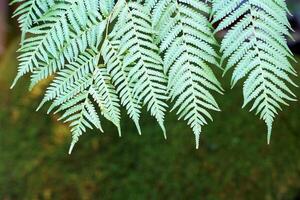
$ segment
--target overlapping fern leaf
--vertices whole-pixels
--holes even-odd
[[[79,136],[93,125],[97,128],[101,129],[99,117],[96,111],[95,104],[97,104],[103,116],[113,122],[118,128],[120,133],[120,110],[118,102],[118,97],[106,70],[101,63],[100,45],[103,39],[103,35],[107,27],[108,18],[114,5],[114,1],[83,0],[74,0],[58,1],[48,1],[49,8],[43,13],[39,13],[35,9],[33,12],[36,18],[32,18],[29,28],[23,30],[25,35],[30,35],[24,39],[19,52],[21,53],[19,58],[20,62],[17,76],[13,84],[14,85],[18,79],[27,73],[31,71],[31,88],[41,80],[54,74],[54,78],[47,89],[39,108],[46,102],[52,101],[49,111],[56,109],[56,112],[61,111],[65,111],[61,119],[65,119],[65,121],[70,123],[73,139],[70,151],[71,151]],[[27,2],[22,4],[17,11],[16,14],[28,15],[28,9],[20,11]],[[21,21],[21,27],[26,25],[22,25],[23,21]]]
[[[42,0],[14,0],[10,2],[12,3],[11,4],[17,3],[21,3],[21,4],[16,10],[14,14],[14,16],[19,16],[18,19],[22,33],[21,43],[22,42],[23,42],[27,33],[27,32],[42,15],[54,4],[54,0],[46,0],[48,1]]]
[[[45,103],[50,103],[49,111],[62,112],[60,119],[70,124],[73,139],[70,148],[71,152],[80,135],[92,128],[101,129],[101,116],[115,124],[120,134],[120,106],[124,107],[141,134],[141,129],[139,124],[142,106],[145,106],[151,115],[155,117],[166,138],[166,132],[164,124],[165,113],[168,107],[166,101],[171,99],[179,117],[184,119],[193,130],[198,148],[202,126],[207,123],[208,119],[212,120],[211,111],[220,111],[219,107],[214,97],[215,93],[222,93],[222,88],[213,71],[224,60],[228,60],[225,71],[233,67],[232,85],[246,76],[243,91],[245,100],[244,105],[253,102],[252,110],[256,109],[268,126],[268,142],[270,137],[272,123],[280,105],[295,99],[287,84],[295,85],[288,76],[295,73],[288,60],[292,56],[284,38],[289,35],[289,25],[285,15],[288,11],[284,1],[276,0],[213,0],[213,2],[204,0],[146,0],[142,1],[120,0],[11,0],[20,5],[14,14],[18,17],[22,33],[18,72],[12,87],[22,77],[29,73],[31,80],[30,89],[42,80],[47,78],[51,81],[38,108],[39,110]],[[209,16],[213,16],[213,22],[220,22],[215,32],[230,27],[221,45],[221,60],[214,49],[219,48]]]
[[[166,78],[163,73],[162,59],[159,55],[159,49],[155,44],[152,36],[154,32],[151,26],[151,21],[150,14],[144,6],[136,2],[130,2],[122,1],[119,3],[122,8],[119,13],[118,19],[112,32],[104,42],[103,50],[104,54],[104,58],[109,64],[108,69],[111,73],[119,91],[122,93],[121,98],[124,105],[126,105],[130,115],[137,125],[139,130],[138,120],[139,118],[139,104],[147,105],[147,108],[156,119],[161,127],[166,138],[166,131],[164,125],[164,117],[167,105],[164,101],[167,99],[165,82],[166,84]]]
[[[19,51],[21,54],[19,58],[20,63],[17,75],[13,85],[15,84],[18,79],[28,72],[32,72],[32,85],[36,84],[38,81],[47,77],[57,70],[63,67],[65,63],[65,59],[74,59],[80,51],[81,53],[87,45],[95,45],[100,42],[101,30],[103,27],[103,16],[94,8],[99,8],[99,1],[93,0],[87,0],[83,1],[75,0],[67,0],[65,1],[58,1],[42,16],[35,21],[36,25],[29,29],[26,33],[34,34],[34,37],[27,37],[23,42]],[[96,44],[91,44],[92,42]]]
[[[160,50],[163,54],[164,71],[168,76],[168,89],[171,99],[175,101],[174,109],[178,108],[177,114],[179,115],[179,118],[184,118],[193,130],[196,140],[196,148],[198,148],[200,135],[202,126],[207,123],[207,119],[213,119],[209,111],[212,110],[219,111],[219,108],[212,94],[212,90],[221,93],[222,89],[211,68],[210,65],[218,66],[218,56],[214,49],[216,42],[212,33],[212,27],[208,19],[209,14],[211,9],[210,4],[205,1],[197,0],[184,1],[182,0],[163,0],[153,1],[151,0],[147,2],[148,7],[152,9],[152,18],[159,42]]]
[[[126,109],[130,117],[134,122],[138,130],[139,134],[141,134],[141,129],[139,124],[140,116],[140,112],[141,106],[136,97],[134,96],[132,84],[131,85],[128,76],[128,70],[123,65],[123,56],[119,54],[119,40],[113,40],[111,34],[104,40],[101,53],[103,57],[106,64],[108,73],[111,75],[113,84],[114,84],[119,95],[122,104]]]
[[[165,133],[165,129],[163,123],[166,106],[166,79],[163,73],[162,61],[158,53],[158,48],[153,44],[151,21],[150,16],[141,4],[130,2],[120,1],[116,4],[111,0],[68,0],[64,1],[56,0],[47,3],[48,7],[43,9],[43,13],[39,13],[40,9],[31,11],[30,5],[34,8],[37,2],[31,1],[32,5],[23,2],[16,13],[23,19],[25,15],[31,16],[29,26],[20,19],[21,27],[28,27],[23,29],[25,38],[21,44],[18,73],[12,87],[16,84],[19,78],[30,72],[31,76],[31,88],[41,80],[50,77],[54,77],[47,89],[44,97],[38,109],[48,102],[52,102],[48,112],[56,108],[56,112],[65,111],[61,118],[70,123],[73,139],[70,152],[81,134],[85,132],[87,128],[97,127],[101,130],[100,119],[97,113],[96,103],[102,115],[117,126],[120,134],[120,115],[119,96],[122,104],[126,107],[129,115],[135,123],[140,133],[139,122],[141,105],[147,105],[150,112],[155,117]],[[113,27],[113,31],[109,33],[110,28]],[[126,27],[120,30],[120,26]],[[14,1],[14,3],[22,1]]]
[[[48,111],[49,113],[52,109],[57,108],[56,112],[65,111],[65,112],[60,119],[66,119],[65,122],[73,121],[70,125],[73,137],[73,140],[70,148],[70,152],[81,134],[86,131],[86,128],[92,128],[92,125],[102,130],[100,123],[99,117],[94,106],[95,102],[98,106],[102,115],[116,125],[120,135],[120,110],[118,101],[118,97],[105,67],[99,64],[100,53],[90,49],[87,49],[76,58],[76,61],[71,62],[70,64],[66,64],[65,68],[59,71],[57,75],[48,88],[42,103],[52,100],[53,102]]]
[[[225,71],[231,68],[234,68],[231,82],[233,87],[241,78],[246,78],[243,87],[244,104],[243,107],[253,101],[250,111],[255,110],[265,122],[268,128],[267,141],[270,142],[271,131],[273,121],[278,110],[281,110],[281,104],[287,105],[289,101],[295,101],[295,96],[287,85],[295,85],[288,75],[297,75],[288,60],[293,57],[286,43],[286,36],[290,36],[289,33],[290,26],[286,16],[287,8],[285,1],[275,0],[214,0],[213,10],[214,14],[214,22],[220,22],[216,31],[222,30],[230,26],[228,33],[225,36],[221,45],[222,59],[228,59]]]

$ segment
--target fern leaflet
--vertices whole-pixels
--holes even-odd
[[[164,70],[168,75],[168,89],[171,99],[176,100],[173,109],[178,108],[177,114],[179,115],[179,118],[184,118],[192,128],[196,139],[196,148],[198,148],[200,135],[202,126],[207,123],[206,118],[213,120],[208,110],[220,111],[211,91],[216,91],[220,93],[222,89],[219,83],[211,69],[210,64],[219,66],[217,60],[218,56],[213,48],[216,43],[216,41],[212,35],[212,27],[208,20],[208,15],[211,9],[209,4],[203,1],[193,0],[188,1],[174,0],[160,0],[155,2],[149,1],[148,6],[153,8],[152,13],[153,25],[157,31],[160,44],[160,51],[164,53]]]
[[[224,59],[228,58],[228,62],[225,71],[234,67],[231,84],[234,86],[236,82],[245,77],[246,79],[243,86],[244,106],[253,101],[250,111],[256,110],[256,114],[260,114],[260,118],[264,120],[268,128],[267,141],[269,144],[271,135],[272,124],[278,109],[282,110],[280,104],[288,105],[286,101],[295,101],[295,96],[292,91],[288,88],[287,83],[296,86],[289,77],[289,74],[296,75],[296,73],[290,64],[287,58],[292,58],[292,54],[289,49],[286,43],[285,36],[290,36],[288,32],[290,26],[286,17],[286,12],[287,8],[284,1],[272,0],[235,0],[227,1],[215,0],[213,8],[214,12],[214,22],[220,21],[217,31],[233,25],[223,39],[221,46],[221,51]]]

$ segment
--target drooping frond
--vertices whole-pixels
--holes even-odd
[[[48,111],[49,112],[57,107],[56,112],[66,111],[62,118],[66,119],[66,122],[71,122],[73,141],[71,146],[71,150],[78,139],[78,138],[87,128],[91,128],[90,124],[94,124],[96,127],[101,129],[97,114],[94,107],[94,103],[98,104],[101,112],[104,116],[115,124],[120,132],[120,114],[118,100],[113,86],[109,81],[109,77],[102,71],[97,73],[101,55],[99,51],[99,46],[102,41],[104,31],[107,26],[107,20],[114,5],[114,1],[83,0],[85,1],[73,0],[68,0],[64,1],[53,1],[53,3],[48,2],[49,6],[45,12],[40,14],[28,28],[25,33],[30,33],[30,37],[25,38],[19,50],[21,54],[19,58],[20,64],[17,76],[13,85],[15,84],[18,79],[28,72],[32,72],[31,79],[31,88],[41,80],[53,74],[54,78],[50,84],[42,101],[39,108],[48,101],[53,101]],[[103,83],[99,84],[101,79],[99,74],[102,74]],[[24,2],[18,9],[28,5]],[[28,13],[24,10],[24,15]]]
[[[94,82],[91,86],[90,91],[91,94],[100,107],[101,112],[104,116],[106,118],[112,122],[116,125],[118,129],[119,135],[121,135],[120,118],[119,100],[117,94],[117,93],[111,82],[111,80],[106,68],[102,67],[96,69],[93,76]]]
[[[163,63],[165,72],[168,76],[168,89],[171,99],[176,101],[173,109],[178,109],[177,113],[180,118],[184,118],[193,130],[196,138],[196,146],[198,149],[200,135],[202,126],[207,123],[207,118],[212,119],[209,110],[220,111],[211,91],[216,91],[221,93],[221,87],[210,67],[212,65],[218,66],[217,55],[214,49],[216,42],[212,34],[212,27],[208,19],[209,14],[211,9],[209,4],[204,1],[198,0],[183,1],[181,0],[161,0],[155,1],[149,0],[147,3],[148,7],[152,9],[152,20],[158,37],[159,43],[160,51],[164,53]]]
[[[108,20],[103,20],[99,22],[96,18],[95,20],[89,22],[86,28],[78,33],[74,33],[74,35],[71,35],[71,39],[67,42],[59,49],[56,57],[50,57],[47,63],[39,63],[40,65],[33,70],[31,77],[31,83],[30,88],[33,88],[39,81],[44,79],[48,77],[54,73],[58,70],[64,68],[65,64],[72,61],[77,58],[80,53],[84,51],[88,48],[97,48],[102,40],[102,35],[105,29]]]
[[[215,31],[230,29],[222,41],[221,49],[222,55],[220,62],[228,60],[225,71],[233,68],[232,85],[236,84],[241,78],[246,78],[243,89],[244,106],[253,101],[252,110],[256,110],[267,124],[269,141],[273,121],[278,109],[289,100],[294,100],[294,96],[287,84],[294,84],[288,75],[296,74],[288,60],[293,57],[285,42],[290,28],[286,16],[288,10],[284,0],[147,0],[143,1],[129,0],[45,0],[12,0],[12,3],[19,3],[16,13],[22,32],[18,72],[12,87],[16,84],[17,80],[29,72],[31,79],[30,89],[40,81],[51,76],[50,84],[46,89],[44,97],[38,109],[47,102],[51,104],[48,111],[63,112],[61,119],[70,124],[73,139],[70,149],[70,153],[81,135],[90,128],[96,127],[102,131],[99,113],[116,125],[120,135],[120,104],[125,107],[130,118],[134,121],[139,133],[141,129],[139,123],[142,106],[146,106],[151,115],[155,117],[165,134],[164,120],[167,107],[166,100],[171,99],[179,117],[184,119],[193,130],[198,148],[202,126],[212,119],[211,111],[220,111],[213,93],[222,93],[222,88],[214,74],[212,66],[219,67],[219,57],[216,52],[217,43],[210,19],[219,23]]]
[[[65,69],[61,70],[48,88],[46,94],[42,103],[47,102],[45,101],[54,100],[48,111],[49,112],[58,106],[56,112],[65,111],[65,112],[60,119],[65,119],[65,122],[71,122],[72,141],[71,146],[69,152],[71,152],[80,135],[86,131],[86,128],[92,128],[91,124],[93,124],[102,131],[100,124],[98,115],[93,111],[95,111],[94,107],[89,98],[91,89],[90,89],[93,82],[93,73],[97,64],[99,56],[98,56],[92,51],[88,51],[83,53],[79,56],[77,60],[67,65]]]
[[[37,20],[38,24],[26,31],[29,33],[34,34],[34,37],[30,37],[25,39],[19,51],[21,54],[19,57],[20,64],[19,65],[18,73],[13,84],[13,87],[15,85],[17,80],[25,74],[43,66],[56,61],[48,61],[53,58],[57,60],[57,62],[62,63],[63,57],[58,50],[62,49],[65,45],[65,43],[69,43],[71,38],[82,32],[82,27],[87,27],[91,22],[97,20],[98,24],[101,23],[102,19],[100,13],[92,12],[90,8],[97,8],[97,1],[93,0],[87,0],[83,1],[75,0],[69,0],[65,1],[60,1],[52,6],[45,14]],[[87,37],[80,41],[82,43],[71,47],[75,48],[69,51],[63,55],[67,58],[73,58],[72,52],[80,51],[80,45],[84,46],[84,44],[89,42]],[[46,71],[46,75],[50,72],[54,72],[56,68],[51,68]],[[45,74],[39,74],[44,78]],[[95,36],[93,38],[98,34],[94,31]]]
[[[78,94],[61,106],[61,110],[66,110],[64,114],[61,116],[60,120],[64,119],[64,122],[71,122],[70,125],[73,138],[69,151],[69,155],[74,147],[74,146],[78,140],[80,135],[82,135],[85,131],[86,133],[86,128],[88,128],[92,129],[93,127],[94,126],[99,129],[103,132],[100,121],[99,117],[93,104],[90,99],[90,94],[87,90],[83,92]]]
[[[47,89],[44,97],[39,107],[39,108],[48,101],[55,100],[56,102],[52,107],[58,106],[62,103],[64,103],[66,98],[67,98],[66,94],[70,93],[72,86],[76,85],[73,89],[78,89],[82,88],[83,91],[87,87],[79,87],[76,84],[80,83],[84,84],[88,86],[92,83],[86,80],[90,78],[90,77],[94,70],[97,64],[96,56],[94,52],[90,50],[88,50],[80,54],[76,60],[66,65],[64,69],[60,70],[55,78]],[[52,109],[48,110],[51,111]]]
[[[120,134],[120,113],[118,99],[116,92],[107,73],[105,68],[99,68],[98,66],[100,55],[101,54],[88,49],[84,53],[80,54],[76,61],[67,64],[65,68],[59,72],[58,72],[56,77],[50,85],[47,90],[42,104],[47,101],[54,100],[48,112],[57,107],[60,107],[56,112],[66,110],[62,118],[67,118],[67,121],[72,121],[71,126],[72,128],[74,123],[77,127],[71,129],[73,137],[71,148],[72,149],[74,145],[78,140],[78,137],[84,132],[86,127],[90,129],[89,123],[81,120],[85,120],[84,115],[85,112],[89,112],[91,116],[87,120],[99,128],[97,120],[98,118],[95,112],[93,105],[90,105],[91,98],[98,105],[102,115],[116,125]],[[76,116],[73,115],[76,111]],[[83,102],[82,105],[78,103]]]
[[[120,97],[122,105],[126,107],[128,113],[134,122],[140,134],[141,134],[141,131],[139,123],[140,115],[140,111],[141,107],[137,99],[134,95],[132,86],[128,77],[128,72],[123,66],[123,56],[119,54],[119,41],[111,41],[111,37],[107,37],[104,41],[102,48],[102,54],[105,62],[107,66],[107,69],[112,78],[113,84],[115,85]]]
[[[165,85],[166,81],[163,71],[162,61],[158,53],[158,47],[154,44],[152,36],[153,32],[151,25],[150,15],[147,8],[135,2],[128,2],[123,1],[120,12],[114,32],[116,33],[111,39],[112,43],[119,41],[119,48],[116,54],[118,57],[122,55],[122,64],[119,68],[126,72],[126,75],[118,74],[114,74],[117,76],[122,75],[120,81],[123,79],[127,79],[128,85],[131,91],[129,91],[131,97],[131,101],[137,101],[137,103],[142,102],[156,119],[161,127],[165,135],[164,118],[164,113],[166,110],[167,105],[165,102],[166,98],[166,89]],[[112,55],[112,57],[108,58],[107,62],[112,62],[116,55]],[[121,61],[116,60],[116,65]],[[110,50],[112,54],[114,53]]]
[[[255,110],[265,122],[268,128],[267,138],[269,144],[271,134],[272,124],[278,109],[281,109],[281,103],[287,105],[287,101],[295,101],[295,96],[288,87],[288,84],[295,85],[289,77],[290,74],[297,75],[287,59],[293,57],[286,43],[286,36],[290,36],[288,31],[290,26],[286,16],[287,9],[285,1],[273,0],[232,0],[228,1],[218,0],[214,0],[213,8],[214,16],[214,22],[220,22],[216,31],[222,30],[229,27],[229,30],[222,41],[221,50],[224,59],[228,59],[227,65],[225,71],[231,68],[234,68],[231,82],[233,87],[241,78],[246,78],[243,87],[244,104],[243,107],[253,101],[251,111]]]

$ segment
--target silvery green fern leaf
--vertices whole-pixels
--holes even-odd
[[[123,62],[124,56],[119,54],[119,40],[113,41],[110,35],[103,42],[102,50],[102,54],[105,62],[107,66],[107,69],[112,78],[112,81],[116,88],[119,94],[121,101],[122,105],[126,107],[128,114],[135,124],[137,128],[139,133],[141,134],[141,129],[139,123],[141,106],[137,99],[134,95],[133,87],[130,83],[130,80],[128,76],[128,70],[124,69]]]
[[[54,79],[47,89],[45,96],[39,107],[49,101],[53,101],[48,112],[57,108],[56,112],[65,111],[61,119],[71,122],[73,141],[70,150],[71,150],[81,134],[93,125],[101,129],[100,122],[94,104],[98,104],[101,112],[103,116],[115,124],[120,132],[120,113],[117,94],[110,81],[110,78],[103,69],[99,70],[100,56],[99,47],[102,40],[102,36],[107,26],[107,19],[114,3],[109,1],[87,0],[82,1],[74,0],[69,0],[65,1],[54,1],[45,13],[40,15],[26,32],[31,34],[31,37],[26,37],[21,45],[20,52],[20,64],[17,76],[13,85],[15,84],[18,79],[28,72],[32,72],[31,78],[31,88],[41,80],[54,74]]]
[[[96,18],[92,21],[90,21],[83,31],[81,31],[78,33],[72,33],[68,42],[65,42],[64,45],[59,48],[56,57],[50,57],[48,62],[39,63],[39,65],[34,68],[31,75],[31,81],[30,90],[40,81],[48,77],[59,70],[64,69],[65,64],[72,61],[78,57],[79,53],[83,51],[89,47],[97,48],[101,41],[103,32],[104,32],[107,22],[107,20],[103,20],[100,16],[100,18]]]
[[[34,23],[36,23],[39,18],[54,4],[54,0],[46,0],[48,1],[42,0],[14,0],[10,2],[12,3],[10,4],[19,3],[23,3],[14,11],[14,16],[18,16],[18,22],[19,22],[22,33],[21,43],[22,42],[23,42],[25,38],[27,31],[31,28]]]
[[[285,1],[275,0],[214,0],[213,8],[214,16],[214,22],[220,22],[216,31],[222,30],[229,27],[229,30],[222,41],[221,50],[223,59],[228,59],[225,71],[234,68],[231,82],[233,87],[242,77],[246,79],[243,86],[244,103],[243,107],[253,101],[250,111],[255,110],[265,122],[268,128],[267,140],[269,144],[270,140],[272,126],[277,110],[281,110],[281,104],[288,105],[287,101],[295,101],[295,96],[288,86],[288,84],[295,85],[288,75],[296,75],[295,71],[289,63],[288,58],[293,58],[286,42],[286,36],[290,36],[289,33],[290,26],[286,16],[287,9]]]
[[[207,2],[199,0],[181,1],[183,0],[163,0],[153,1],[151,0],[147,2],[148,7],[152,9],[152,16],[153,24],[158,36],[160,51],[164,53],[164,70],[168,77],[168,89],[171,98],[175,103],[173,109],[178,109],[177,113],[180,118],[184,118],[193,130],[196,140],[196,148],[198,148],[200,135],[202,126],[207,123],[207,119],[213,119],[209,111],[212,110],[219,111],[219,108],[212,94],[212,90],[221,93],[221,87],[210,66],[213,65],[218,66],[217,60],[218,56],[214,49],[216,42],[212,33],[212,27],[208,19],[211,8]]]
[[[113,37],[111,37],[112,43],[119,41],[117,52],[113,53],[113,49],[107,49],[112,57],[104,56],[107,63],[112,62],[118,67],[118,69],[123,71],[123,74],[113,74],[113,76],[118,76],[119,81],[126,81],[128,94],[130,97],[130,104],[135,107],[133,112],[133,108],[128,108],[129,114],[133,117],[136,125],[139,117],[139,105],[140,102],[146,105],[151,114],[155,117],[163,131],[165,136],[164,115],[167,105],[164,101],[167,99],[165,86],[166,80],[163,71],[162,61],[158,53],[158,47],[154,44],[152,36],[153,32],[151,25],[150,12],[149,14],[147,8],[135,2],[126,3],[124,0],[120,6],[121,8],[115,28]],[[105,48],[110,47],[107,39],[105,42]],[[108,66],[109,70],[112,72],[114,66]],[[122,61],[115,58],[116,55]]]
[[[102,130],[101,126],[99,126],[99,118],[92,103],[91,102],[93,101],[98,104],[101,114],[116,125],[120,135],[120,112],[118,100],[118,97],[107,72],[103,65],[98,65],[100,56],[101,54],[88,49],[84,53],[80,54],[77,60],[67,65],[65,69],[61,70],[48,88],[45,96],[46,100],[53,99],[53,102],[48,111],[49,113],[53,108],[60,107],[55,111],[57,112],[65,110],[65,114],[60,118],[62,119],[66,118],[65,122],[72,121],[71,125],[72,129],[73,139],[70,151],[71,151],[74,145],[78,140],[78,137],[88,128],[93,128],[90,124],[94,124],[98,128]],[[74,124],[76,125],[74,129]]]
[[[56,71],[56,67],[60,67],[64,65],[52,66],[58,63],[63,63],[64,56],[67,58],[73,58],[72,51],[76,53],[83,46],[89,42],[89,37],[85,38],[78,43],[78,45],[72,46],[73,49],[70,52],[70,47],[63,57],[57,49],[63,49],[66,43],[70,45],[70,38],[74,38],[74,35],[83,32],[82,27],[86,27],[93,22],[98,24],[103,20],[100,13],[90,11],[90,8],[97,8],[97,1],[93,0],[78,1],[74,0],[69,0],[65,1],[59,1],[55,4],[43,15],[37,20],[37,25],[26,31],[29,33],[34,34],[34,37],[30,37],[25,39],[19,51],[21,54],[19,57],[20,64],[19,65],[18,73],[13,84],[13,86],[20,77],[29,72],[37,73],[34,69],[40,70],[41,68],[45,69],[45,64],[49,70],[43,70],[43,73],[38,73],[39,77],[32,78],[38,80],[44,78],[52,73]],[[91,32],[89,33],[94,33],[94,39],[97,32]],[[53,61],[54,58],[58,62]]]
[[[288,11],[285,1],[279,0],[213,0],[213,11],[211,11],[211,1],[199,0],[148,0],[144,1],[106,0],[13,0],[12,3],[21,3],[14,15],[19,17],[19,21],[22,32],[18,72],[12,86],[28,72],[31,76],[30,89],[43,79],[49,78],[50,82],[39,108],[46,103],[51,103],[48,111],[63,112],[60,119],[70,124],[73,139],[70,148],[71,152],[80,135],[92,128],[97,128],[102,131],[99,113],[116,125],[120,134],[120,104],[126,108],[128,114],[135,124],[139,133],[141,132],[139,123],[142,106],[146,106],[150,114],[154,116],[165,133],[164,120],[167,107],[166,101],[170,98],[173,102],[179,118],[183,118],[191,127],[195,135],[197,149],[202,126],[212,117],[210,111],[220,111],[213,93],[222,93],[222,88],[214,74],[212,66],[219,66],[219,58],[215,50],[217,46],[209,16],[213,18],[213,22],[219,22],[215,32],[230,28],[222,41],[221,49],[222,55],[221,61],[228,60],[225,71],[233,68],[232,85],[236,84],[241,78],[246,78],[243,89],[244,105],[254,102],[251,110],[255,109],[268,125],[268,142],[270,138],[272,123],[280,106],[295,98],[287,84],[295,85],[288,76],[296,74],[288,60],[292,55],[286,44],[285,36],[289,36],[290,27],[286,17]]]
[[[120,110],[119,101],[116,90],[112,84],[112,82],[107,70],[104,65],[102,65],[97,68],[94,72],[93,78],[94,82],[90,88],[90,92],[93,97],[99,106],[102,114],[103,114],[105,118],[112,122],[117,126],[119,134],[120,136],[121,134],[120,119]]]

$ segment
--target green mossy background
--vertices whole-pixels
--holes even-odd
[[[43,82],[31,92],[28,92],[28,79],[22,79],[14,90],[8,90],[15,73],[17,64],[15,52],[19,42],[15,38],[10,44],[5,54],[0,59],[0,199],[6,200],[25,199],[31,200],[38,199],[134,199],[203,199],[212,200],[225,199],[232,200],[237,199],[248,200],[271,199],[290,200],[300,199],[300,102],[293,102],[280,113],[275,122],[270,146],[266,144],[266,128],[263,122],[245,109],[241,109],[242,101],[241,84],[230,91],[228,74],[222,82],[226,90],[226,96],[217,96],[222,112],[214,114],[214,121],[204,127],[199,150],[195,149],[194,136],[184,121],[178,121],[174,113],[168,113],[166,119],[168,139],[164,141],[162,132],[154,119],[144,112],[142,119],[143,135],[139,136],[133,124],[123,110],[122,121],[122,138],[118,137],[116,128],[108,122],[103,120],[105,133],[97,131],[91,131],[81,137],[72,154],[67,154],[71,139],[68,127],[57,121],[58,116],[46,115],[46,107],[39,112],[35,111],[47,82]],[[293,88],[299,98],[300,90]],[[295,66],[300,75],[299,66]],[[299,78],[295,80],[299,85]]]

